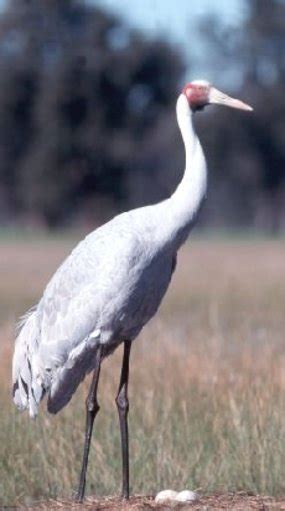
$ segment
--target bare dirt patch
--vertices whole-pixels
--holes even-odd
[[[224,510],[245,511],[249,510],[268,511],[280,511],[285,510],[285,498],[275,499],[268,496],[254,496],[241,492],[237,493],[217,494],[200,497],[195,503],[189,504],[174,503],[167,505],[160,505],[156,504],[152,496],[132,496],[128,502],[123,501],[117,497],[108,497],[97,499],[91,498],[87,498],[83,504],[77,504],[71,501],[52,501],[40,503],[33,507],[25,508],[29,511],[66,511],[70,510],[93,511],[106,511],[110,510],[117,511],[146,511],[157,510],[164,511],[179,510],[184,511],[191,510],[212,511]]]

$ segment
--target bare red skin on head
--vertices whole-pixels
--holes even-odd
[[[206,85],[202,85],[193,83],[190,83],[185,85],[182,91],[182,92],[186,97],[188,101],[189,105],[193,110],[201,108],[207,104],[208,103],[209,93],[209,89]]]

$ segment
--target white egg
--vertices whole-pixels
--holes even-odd
[[[176,501],[183,502],[192,502],[198,499],[198,497],[197,493],[187,490],[185,490],[178,493],[177,494],[175,498]]]
[[[166,490],[161,491],[156,495],[155,500],[155,502],[158,503],[165,503],[167,502],[176,500],[176,496],[178,495],[178,492],[168,489]]]

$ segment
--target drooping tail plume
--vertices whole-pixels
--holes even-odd
[[[21,410],[28,409],[31,417],[36,417],[39,403],[45,392],[44,382],[41,377],[37,354],[38,349],[39,329],[37,321],[37,308],[33,307],[21,320],[18,326],[18,333],[15,345],[15,350],[13,360],[13,372],[12,376],[13,382],[13,397],[15,405]]]

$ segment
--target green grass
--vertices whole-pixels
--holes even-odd
[[[199,489],[200,493],[241,490],[277,496],[285,494],[285,384],[284,361],[285,245],[282,241],[239,242],[195,240],[181,252],[173,283],[159,314],[145,329],[133,346],[130,381],[130,424],[131,484],[133,492],[149,494],[169,487],[175,489]],[[1,380],[0,395],[1,408],[0,423],[0,505],[9,505],[54,497],[70,497],[77,486],[81,461],[85,418],[84,401],[87,390],[87,382],[78,390],[71,403],[58,416],[50,416],[43,410],[36,422],[15,410],[10,398],[10,370],[14,317],[37,300],[46,281],[72,245],[71,240],[43,241],[39,243],[20,243],[16,251],[14,242],[2,242],[1,252],[2,277],[0,293],[1,326],[0,333]],[[87,494],[112,494],[120,492],[121,464],[118,420],[114,400],[119,379],[121,353],[121,349],[104,362],[99,389],[100,412],[96,420],[88,474]]]

